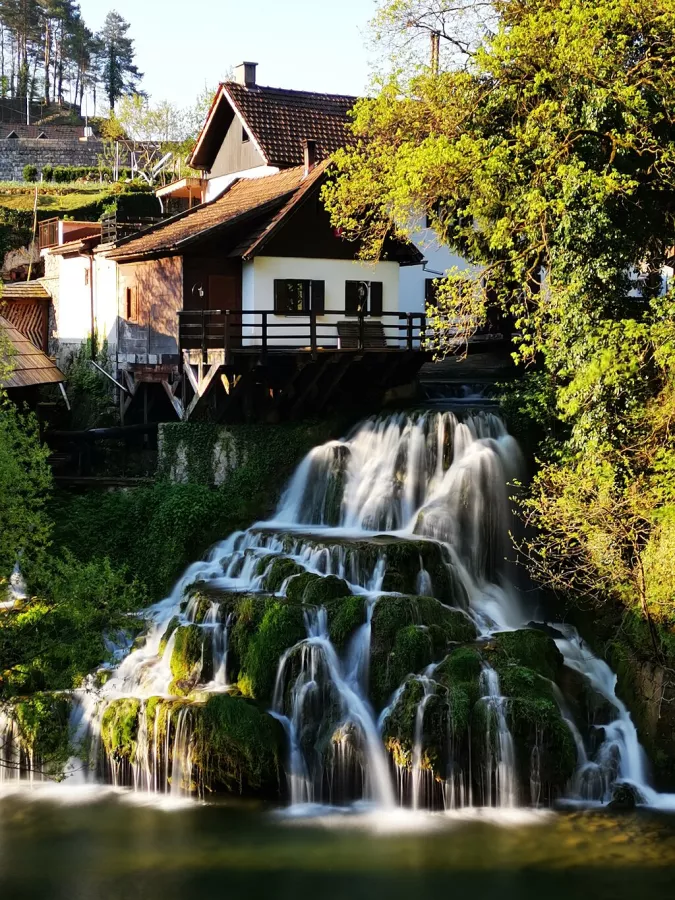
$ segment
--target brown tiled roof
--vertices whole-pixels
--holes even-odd
[[[192,155],[191,163],[197,168],[210,169],[234,114],[233,107],[247,124],[268,165],[283,168],[299,165],[303,160],[302,140],[309,139],[316,140],[319,158],[327,158],[345,143],[345,126],[348,120],[348,113],[358,98],[352,96],[290,90],[261,86],[248,87],[233,81],[221,84]]]
[[[345,144],[345,128],[348,113],[355,103],[357,97],[288,90],[261,86],[249,87],[233,82],[226,82],[223,87],[251,130],[269,165],[283,167],[299,165],[303,160],[302,140],[307,139],[316,140],[320,158],[326,158]]]
[[[43,135],[45,139],[56,140],[78,140],[85,137],[85,126],[49,125],[51,124],[37,125],[31,125],[11,124],[5,123],[0,126],[0,139],[4,138],[8,138],[10,134],[15,134],[22,139],[36,139]]]
[[[64,375],[47,355],[38,349],[17,329],[6,319],[0,315],[0,335],[8,339],[13,349],[13,353],[10,359],[11,373],[8,379],[0,382],[0,386],[7,388],[19,388],[50,383],[59,383],[65,380]]]
[[[276,213],[295,195],[301,194],[319,179],[325,170],[327,164],[321,164],[305,179],[303,167],[296,167],[274,175],[258,178],[243,178],[233,184],[225,193],[215,200],[192,209],[135,237],[119,243],[114,250],[106,253],[111,259],[135,258],[149,255],[177,253],[185,243],[200,238],[212,230],[254,220],[257,226],[256,232],[259,237],[261,227],[259,217],[269,215],[273,221]]]
[[[11,282],[4,284],[0,287],[0,299],[4,301],[27,299],[50,299],[50,294],[39,280],[36,280],[24,282]]]

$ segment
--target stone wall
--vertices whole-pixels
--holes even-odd
[[[96,140],[83,141],[42,139],[5,139],[0,142],[0,181],[23,181],[23,168],[29,164],[35,165],[40,173],[45,165],[62,166],[97,166],[103,150],[103,142]]]

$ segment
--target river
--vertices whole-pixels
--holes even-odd
[[[596,900],[627,900],[642,897],[659,900],[671,897],[675,886],[675,818],[644,812],[619,819],[598,811],[561,813],[522,811],[442,815],[412,814],[299,820],[272,810],[242,805],[209,805],[188,801],[172,808],[109,793],[70,792],[67,800],[41,797],[40,792],[0,798],[0,896],[9,900],[173,900],[180,898],[246,898],[273,897],[279,900],[312,896],[326,900],[461,898],[481,900],[567,900],[571,896]]]

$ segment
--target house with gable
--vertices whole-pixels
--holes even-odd
[[[426,271],[424,246],[430,242],[427,228],[412,242],[390,237],[376,262],[360,261],[358,243],[346,241],[333,227],[321,200],[321,188],[329,172],[331,154],[344,144],[348,114],[356,98],[258,86],[255,64],[245,63],[236,70],[236,79],[220,86],[190,160],[201,174],[158,190],[166,220],[111,243],[101,232],[46,248],[46,275],[58,271],[58,303],[63,316],[67,307],[80,309],[82,324],[105,335],[113,358],[114,376],[123,387],[122,410],[126,416],[152,405],[158,417],[277,418],[317,413],[341,397],[379,395],[411,380],[424,362],[425,300],[428,284],[454,262],[446,251],[436,270]]]
[[[325,159],[345,144],[349,114],[358,97],[274,88],[257,84],[257,63],[245,62],[235,69],[234,80],[220,84],[190,159],[190,164],[201,172],[201,178],[184,180],[160,189],[157,196],[171,208],[178,209],[181,202],[193,204],[198,183],[200,197],[206,201],[216,198],[236,179],[262,177],[302,164],[302,140],[309,137],[315,139],[319,158]],[[422,257],[417,265],[403,267],[400,272],[399,310],[407,312],[424,314],[427,300],[432,296],[433,282],[454,267],[465,268],[467,263],[440,242],[427,217],[423,216],[413,223],[411,239],[420,251]]]

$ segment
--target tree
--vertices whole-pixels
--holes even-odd
[[[137,92],[137,87],[143,76],[134,63],[135,53],[133,40],[128,35],[130,25],[115,10],[107,15],[102,29],[98,36],[101,76],[111,109],[114,110],[117,102],[120,98]]]
[[[45,506],[51,486],[51,473],[47,461],[49,451],[41,444],[37,423],[33,415],[21,413],[9,399],[2,386],[12,369],[11,346],[0,329],[0,586],[10,575],[17,561],[24,556],[31,564],[48,545],[51,527],[45,511]]]
[[[674,588],[662,560],[675,539],[675,449],[670,422],[675,406],[675,308],[669,297],[662,298],[661,268],[672,259],[675,229],[675,0],[494,0],[498,21],[461,66],[437,74],[428,67],[388,78],[375,98],[360,102],[355,109],[351,146],[336,155],[337,177],[324,193],[335,225],[364,242],[364,253],[376,256],[393,219],[402,233],[413,216],[428,213],[442,240],[474,265],[466,271],[452,273],[439,287],[438,303],[428,309],[435,350],[443,356],[458,320],[467,323],[467,335],[494,305],[513,321],[520,362],[542,361],[568,440],[548,449],[524,513],[537,537],[523,549],[536,575],[555,588],[599,600],[612,596],[665,623],[675,618]]]

